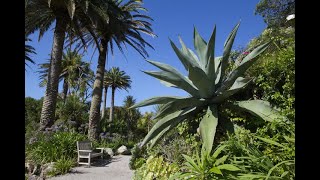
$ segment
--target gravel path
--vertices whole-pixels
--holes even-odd
[[[134,172],[133,171],[129,169],[129,163],[131,156],[119,155],[118,156],[114,156],[111,160],[107,161],[107,160],[102,161],[97,160],[97,162],[92,164],[90,168],[85,165],[82,165],[78,167],[73,168],[71,173],[65,174],[67,175],[58,176],[51,178],[48,179],[51,180],[131,180],[133,176]]]

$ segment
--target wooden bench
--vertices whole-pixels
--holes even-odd
[[[78,165],[81,164],[88,165],[90,168],[91,162],[91,158],[97,157],[100,156],[103,160],[103,148],[97,148],[95,149],[100,149],[100,152],[94,152],[94,150],[92,148],[92,142],[88,141],[77,141],[77,145],[78,159]],[[80,160],[81,158],[85,159],[89,159],[88,160],[87,162],[81,162]]]

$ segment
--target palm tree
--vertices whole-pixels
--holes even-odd
[[[93,76],[93,72],[90,68],[90,64],[86,62],[82,61],[82,55],[78,54],[75,50],[73,51],[72,52],[69,48],[66,53],[63,53],[63,56],[61,64],[61,72],[59,76],[59,81],[63,81],[63,87],[62,98],[64,102],[65,102],[68,92],[70,93],[70,89],[72,89],[73,93],[77,93],[80,89],[81,91],[81,87],[85,84],[90,86],[90,79],[91,81]],[[40,87],[44,87],[47,83],[47,79],[50,66],[50,63],[44,63],[39,65],[40,67],[40,71],[38,71],[40,75],[41,82],[39,83]]]
[[[78,54],[75,50],[73,52],[69,49],[66,54],[63,54],[62,63],[62,71],[60,76],[64,77],[63,92],[63,100],[65,101],[69,88],[73,88],[73,93],[77,93],[80,89],[83,84],[88,84],[90,87],[90,78],[94,76],[93,72],[90,68],[90,64],[82,61],[82,55]]]
[[[34,47],[33,47],[30,45],[25,44],[25,61],[28,61],[32,63],[33,64],[35,64],[35,62],[31,59],[30,54],[37,54],[35,51]],[[25,42],[31,41],[32,40],[26,37],[25,38]],[[25,62],[25,66],[26,65],[28,66],[27,62]]]
[[[131,88],[131,81],[129,76],[124,73],[126,72],[120,70],[118,67],[114,67],[107,71],[105,78],[106,76],[106,82],[107,80],[110,84],[111,91],[112,91],[110,111],[109,121],[107,122],[112,122],[113,120],[114,114],[113,112],[114,104],[115,90],[118,89],[122,89],[126,90],[130,88]]]
[[[94,24],[87,24],[86,28],[87,32],[85,32],[82,38],[89,44],[93,44],[97,47],[99,54],[95,80],[93,89],[89,120],[89,137],[91,140],[98,139],[98,135],[97,126],[100,119],[100,110],[102,97],[104,73],[108,50],[112,53],[115,44],[123,54],[122,46],[127,44],[136,50],[141,55],[145,58],[148,54],[144,47],[154,48],[142,38],[141,33],[143,33],[154,36],[152,32],[151,25],[148,21],[153,19],[148,16],[140,14],[140,10],[146,11],[146,9],[142,7],[142,2],[139,0],[131,0],[124,4],[122,0],[109,0],[109,6],[99,6],[103,12],[106,12],[108,18],[101,17],[95,18]]]
[[[47,84],[46,91],[44,98],[40,122],[40,130],[44,130],[44,129],[52,124],[55,114],[56,103],[58,90],[59,77],[61,70],[61,61],[66,32],[68,27],[77,27],[74,25],[78,24],[79,19],[77,17],[78,14],[85,14],[88,10],[88,6],[91,1],[85,0],[74,1],[70,0],[27,0],[25,6],[25,25],[26,35],[32,34],[36,31],[39,31],[39,41],[43,35],[51,26],[55,22],[52,51],[51,50],[50,66],[48,72]]]
[[[84,39],[82,37],[82,33],[87,24],[92,24],[97,17],[100,18],[108,19],[108,15],[101,10],[100,6],[104,6],[108,7],[108,5],[111,0],[80,0],[76,1],[68,0],[29,0],[25,2],[25,25],[26,35],[32,34],[36,31],[39,31],[39,40],[55,21],[53,44],[51,53],[50,66],[48,73],[48,81],[45,94],[41,116],[41,124],[40,131],[51,125],[54,115],[58,89],[58,82],[60,71],[61,61],[66,32],[69,33],[70,43],[73,44],[72,37],[80,37],[82,43],[85,43]],[[86,47],[86,44],[82,45]]]
[[[128,135],[131,130],[132,130],[132,126],[136,125],[137,124],[133,121],[137,121],[140,117],[141,116],[140,112],[136,109],[128,109],[136,103],[136,99],[132,98],[134,97],[130,95],[125,97],[123,107],[125,111],[125,119],[127,122],[127,127]],[[128,138],[127,140],[129,140],[129,135]]]
[[[106,110],[106,106],[107,94],[108,89],[110,85],[110,82],[108,81],[107,74],[107,70],[105,70],[103,85],[104,90],[104,94],[103,107],[101,118],[102,119],[104,119]]]

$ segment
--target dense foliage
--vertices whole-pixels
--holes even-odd
[[[275,27],[284,26],[286,23],[286,18],[288,15],[295,14],[295,0],[260,0],[256,7],[255,13],[261,15],[264,19],[264,20],[268,25],[270,27]]]
[[[96,26],[82,25],[84,29],[92,27],[92,32],[83,31],[85,39],[76,37],[75,41],[87,41],[100,46],[98,69],[96,74],[95,87],[92,87],[94,73],[90,68],[90,64],[82,61],[82,57],[77,50],[61,52],[62,62],[58,61],[60,54],[53,54],[49,63],[40,64],[42,85],[48,85],[47,90],[55,92],[38,100],[29,97],[25,97],[25,148],[26,162],[43,167],[54,162],[53,170],[47,173],[51,176],[68,173],[76,164],[77,150],[75,142],[91,138],[94,147],[110,148],[115,152],[123,144],[133,153],[128,167],[135,171],[133,179],[164,179],[174,180],[179,179],[238,179],[242,180],[279,179],[295,180],[295,33],[294,22],[286,20],[287,16],[295,13],[295,0],[262,0],[257,4],[256,13],[263,17],[268,26],[259,36],[251,40],[247,45],[236,50],[231,50],[239,25],[235,26],[224,44],[222,57],[214,57],[216,27],[207,43],[194,28],[193,41],[196,53],[188,49],[180,37],[181,49],[171,42],[171,46],[188,73],[188,76],[184,76],[171,66],[153,61],[147,61],[163,71],[157,72],[152,71],[146,73],[161,80],[166,86],[179,88],[189,93],[189,97],[155,97],[137,104],[133,96],[126,96],[121,106],[114,106],[114,98],[116,89],[130,90],[131,79],[125,72],[115,67],[105,73],[104,68],[109,47],[113,49],[112,41],[121,49],[121,43],[127,43],[138,51],[142,55],[147,55],[145,45],[151,47],[140,35],[138,31],[146,31],[148,35],[153,35],[150,22],[142,20],[135,21],[130,14],[142,8],[141,1],[130,1],[125,4],[111,0],[109,9],[100,1],[89,1],[96,5],[101,5],[101,9],[107,11],[106,15],[110,15],[110,23],[104,24],[103,16],[99,16],[100,22],[96,22]],[[32,10],[38,6],[42,12],[48,12],[53,7],[47,7],[47,3],[37,0],[33,0],[27,3],[26,20],[26,42],[30,41],[27,36],[37,29],[41,31],[40,38],[55,19],[61,21],[57,14],[42,25],[36,19],[48,15],[38,16]],[[25,60],[34,63],[31,55],[36,53],[33,47],[25,45]],[[156,104],[155,111],[142,113],[136,108]],[[86,102],[92,91],[101,93],[104,88],[104,107],[100,109],[102,94],[94,93],[92,102]],[[68,24],[64,31],[54,37],[64,36],[67,29],[71,33],[67,37],[71,40],[74,29]],[[108,88],[111,88],[111,108],[105,107]],[[49,83],[50,68],[55,71],[51,78],[55,78],[54,83]],[[116,19],[113,13],[119,13],[124,11],[123,19]],[[40,120],[42,107],[50,107],[53,112],[44,109],[42,123]],[[59,80],[63,83],[62,92],[55,96],[59,85]],[[82,10],[77,9],[72,16],[86,18],[81,16]],[[134,15],[143,19],[152,20],[149,16],[142,15]],[[66,13],[62,16],[69,19],[72,14]],[[136,35],[133,39],[126,39],[129,35]],[[114,23],[121,24],[116,27],[109,25]],[[140,42],[132,44],[135,38]],[[137,32],[127,32],[128,28]],[[61,72],[56,71],[61,64]],[[115,32],[108,32],[110,27]],[[39,131],[40,124],[44,131]],[[94,14],[89,7],[89,13]],[[104,35],[110,35],[111,39]],[[35,174],[40,175],[39,170]],[[68,7],[72,4],[62,6]]]
[[[179,145],[179,148],[175,148],[175,141],[169,133],[167,139],[160,140],[158,144],[151,150],[144,152],[140,152],[144,155],[137,159],[141,162],[146,161],[147,157],[157,155],[161,157],[169,163],[178,162],[179,170],[170,178],[175,179],[239,179],[247,180],[248,179],[256,180],[261,179],[295,179],[295,30],[293,26],[285,25],[269,27],[263,31],[261,35],[251,40],[248,45],[232,52],[230,56],[230,66],[226,73],[231,72],[234,67],[238,66],[249,53],[260,44],[272,41],[268,49],[260,56],[261,60],[256,62],[253,66],[246,71],[245,77],[256,77],[247,87],[247,91],[242,91],[237,94],[230,97],[230,101],[238,99],[242,100],[249,99],[269,101],[272,107],[280,111],[282,115],[288,118],[284,120],[274,119],[271,121],[263,121],[245,112],[233,111],[228,104],[222,104],[220,113],[221,119],[228,119],[234,123],[234,131],[224,132],[224,137],[220,137],[218,142],[212,145],[217,148],[214,152],[215,157],[205,155],[197,148],[193,149],[189,155],[183,155],[182,159],[178,156],[170,156],[175,160],[170,160],[168,154],[186,154],[183,150],[184,145]],[[202,142],[197,140],[197,128],[192,121],[188,121],[185,125],[178,126],[178,130],[185,130],[181,137],[186,141],[190,140],[186,134],[191,135],[193,143],[189,144],[187,148],[192,149],[192,144],[196,143],[196,147],[201,147]],[[148,166],[146,162],[144,165],[138,164],[142,167]],[[169,138],[170,144],[164,144]],[[146,171],[141,168],[136,172]],[[194,121],[198,119],[194,116]],[[217,132],[216,136],[221,134]],[[222,165],[222,169],[218,166]]]
[[[55,162],[62,158],[77,158],[77,151],[76,142],[87,139],[86,135],[77,134],[79,133],[65,132],[59,132],[55,133],[43,132],[45,133],[38,132],[36,136],[30,139],[29,142],[26,142],[26,158],[38,164],[43,164],[51,162]]]

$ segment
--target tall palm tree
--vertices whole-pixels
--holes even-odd
[[[109,79],[107,77],[107,70],[105,70],[104,78],[103,83],[104,94],[103,107],[101,118],[102,119],[104,119],[106,110],[107,94],[108,89],[110,85],[110,82],[108,81]]]
[[[35,47],[33,47],[30,45],[25,44],[25,65],[27,65],[28,67],[27,61],[33,63],[31,64],[35,64],[35,62],[31,59],[30,54],[37,54],[34,48]],[[26,36],[25,39],[25,43],[29,41],[31,41],[31,39],[27,38]]]
[[[41,115],[40,122],[40,130],[44,130],[44,129],[52,124],[55,114],[56,102],[58,90],[59,77],[61,70],[61,61],[67,26],[70,25],[70,26],[77,23],[71,23],[79,20],[76,17],[78,13],[84,14],[85,11],[87,11],[88,3],[91,1],[85,0],[80,0],[76,1],[70,0],[27,0],[25,6],[25,23],[26,35],[32,34],[36,31],[39,31],[39,41],[43,35],[52,25],[55,21],[55,24],[53,38],[53,43],[51,52],[50,65],[48,73],[46,92],[45,93]]]
[[[110,0],[76,0],[78,1],[70,0],[29,0],[25,2],[25,22],[26,36],[35,32],[35,31],[39,31],[39,40],[55,21],[52,50],[51,52],[50,67],[48,73],[48,81],[41,114],[40,127],[40,131],[51,125],[55,115],[55,111],[58,89],[58,85],[63,47],[65,42],[65,34],[70,32],[71,44],[73,36],[80,37],[82,43],[85,43],[84,39],[82,37],[83,28],[88,24],[92,24],[97,17],[100,18],[108,19],[108,15],[101,10],[100,6],[108,6]],[[86,47],[86,44],[82,45]]]
[[[148,21],[153,19],[148,16],[139,13],[141,10],[146,12],[146,9],[142,7],[142,2],[139,0],[131,0],[125,3],[121,0],[109,0],[109,6],[99,6],[101,10],[107,13],[108,18],[95,18],[94,24],[87,24],[86,28],[87,32],[81,37],[89,44],[95,44],[99,53],[97,70],[93,89],[89,120],[89,131],[88,135],[91,140],[98,139],[98,135],[97,126],[100,119],[100,111],[103,87],[103,81],[106,61],[108,52],[114,53],[113,52],[114,45],[118,47],[121,52],[123,52],[122,46],[126,47],[128,45],[135,49],[137,52],[145,58],[148,54],[146,50],[145,51],[146,46],[153,48],[150,44],[143,39],[141,33],[154,36],[151,28],[151,24]]]
[[[114,113],[113,114],[114,104],[115,90],[120,89],[129,90],[127,89],[131,88],[131,83],[130,76],[126,75],[124,71],[119,71],[121,70],[117,67],[114,67],[107,71],[105,78],[106,76],[106,82],[107,80],[110,84],[111,91],[112,95],[111,97],[110,114],[108,123],[113,121]]]
[[[82,60],[82,55],[78,54],[75,50],[73,51],[72,52],[69,48],[66,53],[63,53],[63,56],[61,64],[61,69],[62,69],[59,76],[59,81],[63,81],[63,85],[62,98],[64,102],[65,102],[68,92],[70,92],[70,89],[73,90],[73,93],[77,93],[81,88],[82,84],[86,84],[90,86],[90,79],[91,81],[93,76],[93,72],[90,68],[90,64]],[[39,83],[40,87],[44,87],[46,85],[48,81],[47,79],[50,66],[50,63],[45,63],[38,65],[40,66],[40,70],[38,71],[40,75],[41,82]]]

